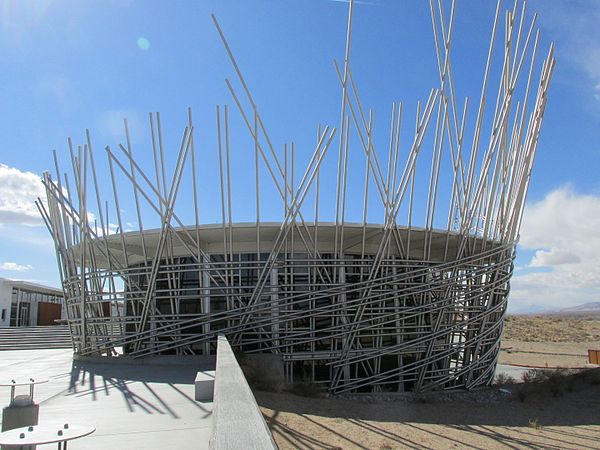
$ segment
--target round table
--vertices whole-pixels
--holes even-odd
[[[93,426],[66,422],[51,422],[32,426],[17,428],[0,433],[0,445],[9,446],[23,446],[38,445],[54,443],[58,444],[58,450],[67,449],[67,441],[77,439],[93,433],[97,429]]]

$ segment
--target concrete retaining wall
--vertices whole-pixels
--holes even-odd
[[[213,434],[210,445],[211,449],[220,450],[230,450],[237,449],[258,450],[277,449],[276,445],[248,384],[225,336],[219,336],[218,341],[216,370],[213,405]]]

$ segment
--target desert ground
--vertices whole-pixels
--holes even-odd
[[[479,400],[443,401],[432,399],[414,401],[352,400],[299,396],[289,392],[274,392],[254,391],[258,402],[279,449],[373,449],[377,450],[430,448],[509,449],[587,449],[600,448],[600,368],[584,373],[562,369],[556,376],[542,382],[539,375],[551,372],[540,371],[526,382],[516,380],[490,389],[504,388],[512,393],[502,400]],[[588,348],[600,349],[600,315],[590,316],[581,315],[573,316],[541,315],[537,316],[509,316],[505,326],[500,362],[504,364],[519,364],[544,367],[585,367]]]
[[[519,315],[506,317],[499,362],[503,364],[514,364],[545,367],[584,367],[588,360],[587,349],[600,349],[600,314],[554,315]]]

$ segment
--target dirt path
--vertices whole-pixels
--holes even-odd
[[[585,367],[588,361],[587,349],[600,349],[600,341],[579,343],[577,342],[527,342],[516,340],[503,340],[501,346],[501,351],[499,359],[499,364],[511,364],[537,366],[560,367]]]

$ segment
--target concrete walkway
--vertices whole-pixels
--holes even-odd
[[[496,368],[496,376],[502,374],[506,376],[509,376],[513,378],[518,382],[522,381],[523,374],[534,368],[532,367],[516,366],[504,364],[498,364]]]
[[[114,364],[74,361],[70,350],[3,351],[0,360],[0,379],[7,380],[16,377],[50,378],[50,382],[37,386],[34,396],[36,403],[40,403],[40,424],[45,421],[78,422],[93,425],[98,429],[90,436],[69,443],[69,449],[128,449],[137,447],[145,449],[170,449],[207,448],[212,430],[212,403],[194,401],[194,379],[197,371],[203,368],[193,365],[162,365],[158,364],[146,365]],[[9,403],[10,388],[3,388],[0,392],[0,403],[2,407]],[[38,449],[55,449],[56,444],[39,446]]]

